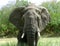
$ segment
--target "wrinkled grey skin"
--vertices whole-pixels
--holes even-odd
[[[29,46],[37,46],[38,38],[40,37],[40,33],[46,26],[49,22],[50,21],[50,17],[49,13],[47,9],[43,7],[39,7],[34,5],[28,5],[27,7],[23,7],[17,8],[11,13],[10,18],[11,19],[9,19],[11,23],[12,23],[20,30],[17,37],[18,40],[18,45],[17,46],[23,46],[21,45],[23,43],[25,43]],[[22,43],[20,45],[19,44],[19,43]]]

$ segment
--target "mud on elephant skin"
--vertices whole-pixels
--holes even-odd
[[[29,5],[25,7],[23,6],[15,9],[15,11],[14,9],[10,15],[9,21],[13,24],[20,30],[17,37],[18,41],[18,43],[25,43],[29,45],[30,46],[37,46],[38,38],[40,37],[40,33],[43,29],[44,31],[44,29],[49,22],[50,20],[50,15],[47,9],[43,7],[39,6],[41,7],[34,5]],[[22,45],[21,44],[21,46],[22,46]]]

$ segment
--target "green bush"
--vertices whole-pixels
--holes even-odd
[[[14,36],[16,36],[18,31],[18,30],[14,25],[10,23],[9,18],[9,16],[13,10],[17,7],[24,6],[26,6],[28,2],[23,0],[20,1],[18,0],[19,1],[14,4],[9,4],[3,7],[0,11],[0,37],[4,36],[8,36],[9,34],[9,37]]]
[[[4,6],[0,11],[0,36],[7,36],[7,35],[11,36],[12,35],[16,36],[18,31],[18,30],[14,25],[9,22],[9,16],[13,10],[14,9],[17,7],[23,6],[27,6],[28,4],[28,2],[23,0],[19,1],[18,1],[14,4],[9,4],[9,6]],[[57,33],[58,31],[58,34],[60,30],[59,26],[60,28],[60,2],[54,3],[56,2],[45,2],[47,3],[42,3],[42,6],[46,7],[50,13],[51,17],[51,21],[49,25],[48,25],[46,30],[53,31],[55,32],[53,33]],[[11,35],[9,35],[9,34],[10,34]]]
[[[50,31],[52,31],[56,34],[57,32],[58,34],[60,30],[59,26],[60,28],[60,2],[44,2],[46,3],[42,3],[42,6],[46,7],[48,10],[50,14],[51,20],[49,26],[46,28]]]

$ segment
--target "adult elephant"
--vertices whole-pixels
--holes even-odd
[[[24,43],[24,42],[28,44],[28,46],[37,46],[38,39],[40,36],[40,32],[46,27],[47,24],[49,23],[50,20],[50,16],[48,10],[45,8],[44,7],[39,7],[35,5],[29,5],[25,7],[20,7],[15,9],[14,11],[10,14],[10,18],[9,19],[11,23],[13,23],[20,30],[17,37],[18,40],[18,44],[21,42],[21,43]],[[18,45],[18,46],[20,46]],[[22,45],[21,46],[22,46]]]

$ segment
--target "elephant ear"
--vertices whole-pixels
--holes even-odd
[[[19,29],[22,28],[24,21],[22,19],[23,13],[23,9],[26,7],[21,7],[14,9],[10,15],[9,20],[9,21]]]
[[[41,8],[41,14],[42,26],[42,30],[45,28],[50,21],[50,15],[48,11],[45,7],[41,7],[40,10]]]

